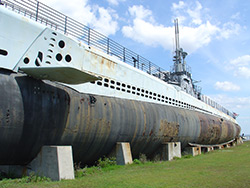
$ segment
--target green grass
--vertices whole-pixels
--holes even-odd
[[[244,144],[228,149],[218,150],[195,157],[186,157],[169,162],[155,162],[157,163],[150,162],[135,164],[124,166],[109,166],[102,168],[98,167],[86,168],[79,171],[78,177],[74,180],[65,180],[58,182],[52,182],[46,181],[25,183],[22,179],[4,180],[0,181],[0,187],[51,187],[55,188],[62,187],[112,187],[116,188],[139,187],[147,188],[152,187],[179,187],[183,188],[188,187],[209,187],[213,188],[222,187],[220,188],[250,187],[250,142],[245,142]]]

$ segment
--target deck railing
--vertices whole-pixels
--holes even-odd
[[[52,28],[58,30],[67,35],[75,38],[78,40],[82,41],[88,45],[97,48],[110,55],[116,57],[122,61],[135,67],[149,74],[156,75],[165,70],[160,67],[134,52],[128,49],[102,34],[77,21],[38,1],[34,0],[2,0],[2,4],[7,7],[34,20]]]
[[[0,0],[0,4],[10,9],[31,19],[61,32],[78,40],[82,41],[88,45],[97,48],[110,55],[116,57],[122,61],[139,69],[147,73],[155,76],[159,76],[166,71],[160,67],[143,57],[119,44],[111,39],[100,33],[77,21],[42,3],[36,0]],[[204,100],[208,97],[202,97],[201,100],[211,106],[216,108],[225,113],[233,117],[233,114],[215,102],[211,100]]]

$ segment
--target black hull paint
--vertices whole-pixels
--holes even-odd
[[[42,145],[72,145],[73,151],[74,161],[84,164],[91,163],[102,156],[110,153],[117,142],[122,141],[130,142],[132,150],[133,157],[137,157],[141,153],[151,156],[160,147],[162,143],[169,141],[180,141],[184,148],[189,142],[203,144],[216,144],[225,142],[233,139],[239,135],[240,131],[240,127],[232,122],[210,115],[194,111],[169,106],[103,96],[95,96],[85,93],[80,93],[62,85],[46,81],[37,80],[22,74],[18,74],[2,69],[0,69],[0,150],[0,164],[27,164],[37,155]]]

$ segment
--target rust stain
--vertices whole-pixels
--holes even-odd
[[[171,141],[177,137],[178,137],[179,132],[179,128],[180,126],[178,122],[169,122],[166,120],[161,120],[160,124],[160,128],[159,130],[160,136],[163,136],[164,137],[164,141]]]

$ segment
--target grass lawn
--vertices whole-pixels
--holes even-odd
[[[154,187],[179,187],[183,188],[188,187],[209,187],[213,188],[222,187],[229,188],[246,187],[250,187],[250,142],[245,142],[244,144],[231,148],[218,150],[198,156],[189,158],[182,157],[181,159],[177,159],[169,162],[147,162],[143,164],[135,164],[124,166],[110,166],[103,168],[94,167],[78,171],[78,177],[74,180],[65,180],[58,182],[45,182],[43,181],[35,183],[26,183],[27,178],[17,179],[5,179],[0,181],[0,187],[51,187],[55,188],[62,187],[113,187],[115,188],[120,187],[128,188],[129,187],[141,187],[145,188]],[[81,175],[83,170],[85,175]]]

